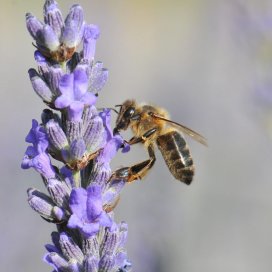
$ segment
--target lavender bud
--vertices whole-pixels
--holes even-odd
[[[82,138],[82,120],[78,121],[73,121],[67,120],[66,123],[66,134],[69,141],[71,143],[75,140],[81,138]]]
[[[65,22],[65,26],[63,32],[62,39],[61,41],[69,48],[75,48],[80,42],[82,38],[83,30],[83,10],[81,6],[77,5],[73,5],[71,8],[69,13],[66,18]]]
[[[91,119],[93,119],[96,115],[97,117],[98,113],[97,110],[95,106],[88,106],[90,107],[85,107],[82,117],[84,129],[87,126]]]
[[[51,51],[56,51],[60,45],[59,40],[54,31],[49,25],[45,25],[43,28],[42,32],[43,40],[43,45]]]
[[[70,146],[70,152],[71,160],[80,160],[83,156],[86,150],[86,147],[85,143],[83,139],[77,139],[72,142]]]
[[[69,271],[74,272],[78,272],[82,271],[80,268],[80,267],[76,260],[72,259],[69,261]]]
[[[116,232],[111,232],[107,229],[106,228],[104,235],[103,240],[101,243],[100,255],[103,256],[105,255],[114,253],[116,251],[118,244],[118,233]]]
[[[41,97],[43,101],[49,103],[52,101],[53,97],[52,93],[48,86],[37,72],[35,69],[29,69],[28,73],[32,84],[32,86],[37,95]]]
[[[119,247],[123,247],[125,245],[127,238],[128,231],[128,227],[127,223],[123,222],[121,222],[119,228],[120,233],[119,234]]]
[[[51,199],[48,196],[41,192],[35,189],[29,188],[27,194],[28,192],[28,202],[32,209],[39,213],[41,216],[49,220],[53,221],[58,220],[59,222],[59,218],[56,217],[54,210],[55,205]]]
[[[59,253],[59,251],[57,247],[53,245],[49,244],[46,244],[45,247],[48,252],[55,252]]]
[[[106,181],[108,181],[111,175],[111,171],[110,167],[105,165],[106,164],[100,163],[96,163],[94,166],[90,175],[89,181],[92,182],[97,183],[101,185],[104,185]]]
[[[107,255],[103,255],[99,262],[99,271],[107,272],[111,272],[111,270],[114,266],[115,262],[115,260],[113,256],[105,254]]]
[[[89,255],[85,261],[84,264],[84,271],[93,272],[98,272],[98,259],[95,257],[91,255]]]
[[[49,122],[52,118],[53,119],[57,122],[59,123],[61,122],[59,116],[55,113],[53,113],[53,111],[48,109],[44,109],[41,115],[41,118],[43,125],[46,125],[48,121]]]
[[[66,184],[66,183],[60,181],[56,179],[51,179],[48,181],[47,188],[49,193],[52,199],[57,206],[65,209],[69,209],[69,197],[71,190]]]
[[[64,132],[60,126],[59,123],[52,119],[46,123],[46,129],[50,142],[57,150],[61,150],[66,148],[67,146],[68,148],[68,141]]]
[[[38,40],[39,38],[44,25],[42,22],[41,22],[34,16],[30,13],[27,13],[26,16],[26,25],[29,32],[33,38],[34,40]]]
[[[59,9],[57,4],[56,1],[52,0],[46,0],[45,4],[44,5],[44,20],[46,24],[50,25],[56,34],[58,38],[60,38],[64,24],[61,12]]]
[[[49,64],[46,58],[42,55],[40,51],[36,50],[34,53],[34,57],[36,62],[37,62],[39,70],[40,73],[43,78],[45,79],[45,75],[49,73]]]
[[[44,109],[41,115],[41,119],[44,126],[49,120],[50,120],[54,118],[54,116],[53,111],[52,111],[48,109]]]
[[[59,86],[60,79],[63,75],[63,71],[61,67],[57,65],[55,66],[53,66],[49,67],[48,72],[49,73],[44,74],[44,77],[49,87],[55,96],[58,96],[60,93],[58,88]]]
[[[85,130],[83,136],[83,138],[86,144],[87,150],[91,153],[95,152],[96,150],[100,148],[100,147],[104,141],[104,136],[103,138],[104,130],[103,123],[102,119],[98,116],[95,116],[94,118],[90,120],[88,124],[86,125]]]
[[[58,250],[58,251],[55,252],[61,252],[61,249],[59,241],[60,239],[60,233],[59,233],[55,231],[51,233],[51,239],[53,243]]]
[[[120,272],[127,272],[131,271],[132,265],[130,261],[126,259],[124,262],[123,266],[121,266],[121,268],[117,271]]]
[[[63,211],[61,208],[60,208],[56,206],[53,208],[53,214],[59,223],[60,222],[63,220],[67,219],[65,215],[64,209]]]
[[[89,90],[94,93],[98,93],[104,86],[106,83],[108,79],[108,70],[104,68],[103,67],[103,63],[101,62],[96,62],[92,68],[91,70],[90,77],[89,86]]]
[[[96,41],[99,37],[100,33],[98,26],[94,25],[86,25],[84,30],[83,41],[83,58],[89,61],[90,63],[94,58],[96,45]]]
[[[63,255],[69,260],[74,259],[80,264],[82,264],[84,259],[84,256],[81,250],[72,239],[72,238],[67,235],[66,233],[62,232],[60,235],[60,241],[59,241]]]
[[[50,252],[52,253],[47,253],[44,257],[44,261],[55,268],[56,270],[54,271],[68,272],[72,272],[69,270],[69,266],[67,261],[58,254],[54,252]]]
[[[90,236],[89,238],[85,239],[83,239],[82,250],[84,255],[86,256],[90,255],[91,256],[95,256],[93,257],[98,258],[99,256],[99,242],[97,236]]]

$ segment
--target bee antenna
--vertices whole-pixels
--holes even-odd
[[[119,105],[115,105],[115,107],[122,107],[121,103],[120,105],[118,104]]]

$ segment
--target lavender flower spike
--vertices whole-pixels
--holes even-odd
[[[41,114],[42,123],[32,120],[32,126],[25,140],[30,144],[27,148],[21,165],[23,169],[34,168],[42,177],[45,188],[45,193],[31,187],[28,191],[28,202],[31,208],[46,221],[52,224],[56,224],[56,230],[51,235],[53,244],[45,245],[47,252],[44,257],[44,261],[52,267],[55,272],[129,272],[131,267],[125,248],[128,228],[126,222],[116,223],[114,217],[114,211],[126,182],[122,177],[117,179],[112,171],[110,164],[125,142],[120,135],[113,135],[110,123],[110,110],[99,111],[95,106],[98,92],[102,90],[108,78],[108,70],[104,68],[102,62],[94,60],[95,54],[96,42],[100,34],[99,28],[95,25],[85,23],[81,6],[73,5],[64,20],[56,0],[45,0],[44,9],[44,23],[28,12],[26,18],[27,29],[35,41],[37,50],[34,55],[38,68],[29,70],[30,81],[34,90],[40,97],[47,107]],[[126,145],[122,151],[127,152],[130,146]]]

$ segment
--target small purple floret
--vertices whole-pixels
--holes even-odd
[[[81,69],[76,69],[72,74],[66,74],[61,77],[59,85],[59,89],[61,94],[55,101],[55,106],[60,109],[68,108],[68,116],[69,120],[75,121],[79,121],[81,119],[84,107],[85,106],[90,106],[95,104],[97,98],[93,93],[87,92],[88,84],[88,78],[86,73]]]
[[[73,229],[74,228],[78,228],[85,237],[89,237],[95,234],[99,231],[100,226],[108,227],[110,228],[113,224],[113,222],[109,215],[103,210],[102,201],[102,191],[100,186],[95,184],[91,184],[86,190],[82,188],[74,188],[71,193],[70,198],[69,204],[72,212],[72,214],[68,222],[68,227]]]
[[[38,153],[40,153],[45,152],[45,151],[47,148],[49,143],[48,142],[48,138],[46,134],[45,130],[43,127],[39,126],[38,122],[34,119],[32,121],[32,127],[29,132],[25,139],[26,142],[28,143],[32,143],[33,145],[36,149]]]

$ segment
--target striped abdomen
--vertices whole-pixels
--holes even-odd
[[[186,143],[184,139],[178,131],[174,130],[158,137],[157,140],[157,144],[170,171],[175,178],[189,185],[192,181],[194,173],[194,167],[192,158],[190,152]]]

